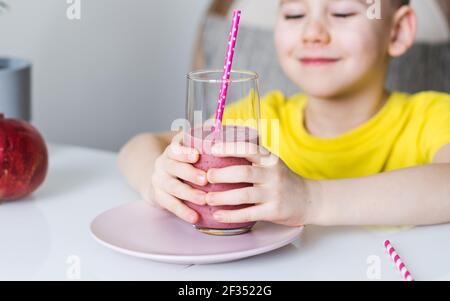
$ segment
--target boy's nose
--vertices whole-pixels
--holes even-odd
[[[330,42],[331,38],[329,33],[326,27],[322,22],[315,20],[310,20],[310,21],[306,23],[304,29],[302,33],[302,40],[305,45],[311,44],[316,45],[322,45],[327,44]]]

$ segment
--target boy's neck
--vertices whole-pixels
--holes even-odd
[[[331,99],[319,98],[308,95],[308,103],[304,113],[304,126],[311,135],[322,138],[333,138],[341,135],[365,123],[378,113],[387,101],[389,94],[382,86],[378,86],[371,89],[363,89],[357,93],[353,93]]]

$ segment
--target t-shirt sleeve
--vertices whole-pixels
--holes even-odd
[[[430,100],[424,112],[423,130],[420,143],[423,154],[427,163],[432,163],[436,154],[441,148],[450,143],[450,94],[440,93],[427,93],[422,96],[430,97]]]

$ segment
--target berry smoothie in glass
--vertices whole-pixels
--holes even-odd
[[[251,165],[252,163],[245,158],[227,157],[216,157],[212,155],[211,150],[212,146],[217,143],[238,142],[247,142],[259,145],[259,115],[260,101],[257,81],[258,77],[256,73],[249,71],[231,71],[229,80],[227,80],[228,88],[226,105],[224,109],[225,113],[224,118],[226,119],[227,108],[232,107],[234,102],[243,101],[244,106],[240,105],[240,110],[245,110],[245,116],[250,119],[233,122],[233,120],[223,120],[219,131],[214,132],[215,125],[214,118],[217,107],[217,94],[223,84],[222,70],[205,70],[188,73],[188,82],[186,112],[186,118],[189,123],[184,129],[183,144],[199,151],[201,157],[193,166],[204,171],[214,168],[221,168],[239,165]],[[222,223],[215,220],[213,216],[214,212],[220,210],[234,210],[254,206],[252,204],[221,206],[200,206],[185,200],[186,205],[199,213],[199,220],[194,226],[197,230],[207,234],[220,235],[234,235],[248,232],[256,222],[240,223]],[[209,183],[205,186],[201,186],[188,182],[193,188],[207,192],[219,192],[249,187],[253,185],[249,183]],[[241,153],[248,150],[237,150]]]
[[[248,127],[228,125],[223,127],[219,133],[215,136],[210,128],[197,127],[189,133],[185,133],[183,141],[184,145],[197,149],[200,153],[200,158],[193,166],[206,172],[211,168],[221,168],[239,165],[251,165],[252,163],[245,158],[227,157],[216,157],[212,155],[210,151],[212,146],[217,143],[238,142],[248,142],[258,144],[258,134],[255,129]],[[220,210],[235,210],[248,207],[252,205],[202,206],[186,201],[186,205],[197,212],[199,215],[199,220],[195,225],[196,229],[207,234],[224,235],[232,235],[245,233],[252,228],[255,222],[241,223],[222,223],[215,220],[213,216],[214,212]],[[205,192],[218,192],[249,187],[253,185],[248,183],[209,183],[204,186],[200,186],[193,183],[187,183],[192,187]]]

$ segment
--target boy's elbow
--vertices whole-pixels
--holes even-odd
[[[171,141],[175,134],[171,132],[159,133],[147,133],[139,133],[133,137],[124,145],[120,148],[118,155],[117,162],[119,169],[123,172],[129,164],[130,161],[135,157],[139,157],[144,152],[152,150],[157,151],[161,151],[170,144]]]
[[[123,145],[120,149],[118,154],[117,163],[120,170],[123,171],[125,168],[129,159],[132,155],[134,153],[138,150],[140,145],[142,145],[146,141],[151,140],[156,138],[156,135],[151,133],[141,133],[134,136]]]

